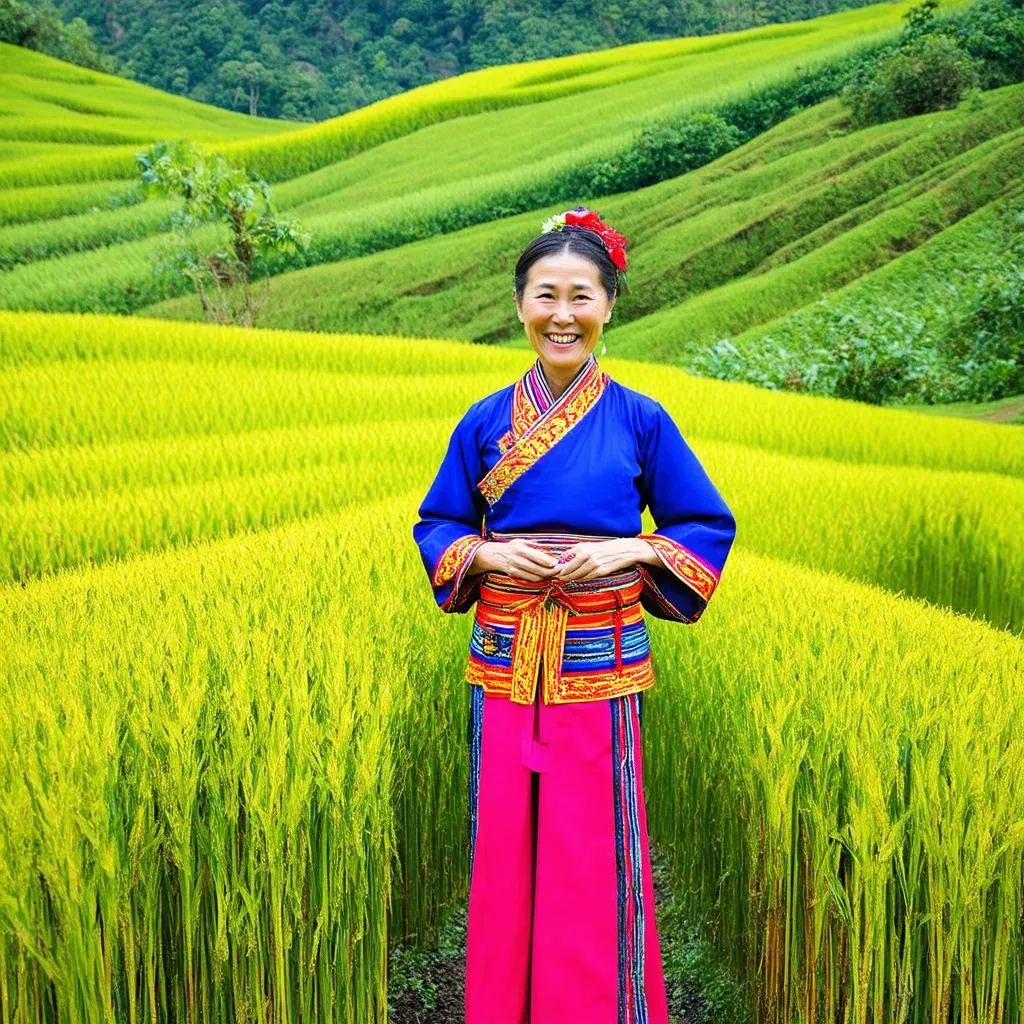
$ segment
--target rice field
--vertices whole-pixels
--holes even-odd
[[[387,951],[398,939],[429,936],[442,910],[467,887],[465,647],[469,617],[438,615],[408,531],[454,423],[472,400],[513,380],[529,362],[525,353],[435,340],[238,329],[93,315],[0,313],[0,539],[0,776],[7,812],[0,834],[0,1020],[55,1019],[54,998],[79,1019],[255,1018],[384,1021]],[[697,627],[651,621],[658,680],[645,720],[650,825],[690,909],[750,991],[763,1022],[1001,1022],[1024,1019],[1021,919],[1024,852],[1021,559],[1024,439],[1013,429],[771,392],[605,356],[610,375],[665,402],[738,516],[737,548],[712,605]]]
[[[573,161],[612,155],[643,125],[716,105],[898,31],[907,1],[722,36],[662,41],[460,75],[314,126],[235,115],[0,43],[0,695],[0,1022],[386,1021],[388,952],[400,940],[429,941],[444,911],[468,890],[468,696],[463,674],[471,617],[438,614],[410,530],[454,425],[472,401],[514,381],[533,360],[509,307],[514,255],[564,199],[550,191]],[[784,323],[797,336],[823,294],[928,306],[977,251],[1002,243],[1024,198],[1020,179],[1024,86],[984,92],[980,104],[852,131],[835,99],[803,110],[705,167],[632,193],[582,198],[631,238],[630,294],[620,296],[600,364],[615,380],[659,399],[676,421],[738,518],[737,543],[709,611],[690,627],[649,618],[657,683],[644,704],[645,784],[650,829],[690,915],[749,994],[757,1024],[1024,1024],[1024,433],[1007,425],[767,390],[686,373],[692,355],[724,334],[751,349]],[[142,200],[131,154],[155,139],[186,136],[271,178],[279,205],[315,231],[314,266],[277,275],[263,329],[203,325],[193,298],[162,293],[150,270],[169,223],[171,203]]]

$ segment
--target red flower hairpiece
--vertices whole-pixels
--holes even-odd
[[[614,265],[624,271],[627,265],[625,247],[628,241],[624,236],[600,220],[597,213],[583,206],[576,207],[550,218],[542,224],[542,233],[567,227],[578,227],[594,231],[602,240]]]

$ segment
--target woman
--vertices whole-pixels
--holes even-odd
[[[521,379],[473,403],[458,424],[412,530],[438,604],[445,612],[463,612],[476,602],[466,678],[471,685],[470,748],[470,872],[466,980],[466,1024],[667,1024],[666,995],[656,926],[643,788],[640,736],[642,694],[654,681],[644,610],[657,617],[691,624],[699,618],[718,582],[736,531],[732,514],[660,402],[615,382],[599,368],[593,353],[618,296],[618,272],[625,269],[625,239],[583,206],[548,220],[517,261],[514,294],[517,311],[537,358]],[[641,534],[643,507],[649,506],[657,529]]]

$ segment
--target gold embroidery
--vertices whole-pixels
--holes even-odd
[[[550,703],[577,702],[618,695],[653,684],[653,669],[649,649],[645,656],[629,663],[621,661],[622,628],[644,623],[640,600],[643,584],[639,573],[634,570],[615,574],[602,581],[599,590],[592,585],[549,582],[540,587],[500,573],[486,573],[481,583],[475,623],[481,628],[480,650],[488,656],[488,637],[497,621],[512,629],[512,645],[508,662],[483,662],[471,650],[466,679],[485,685],[488,692],[501,694],[519,703],[529,704],[537,697],[538,675],[544,680],[544,699]],[[616,658],[614,668],[562,668],[569,636],[582,629],[585,633],[611,625],[615,639]]]
[[[521,377],[516,383],[513,395],[512,420],[512,428],[513,440],[523,435],[540,418],[540,414],[534,405],[528,399],[526,389]]]
[[[648,541],[670,571],[679,578],[707,602],[711,598],[719,578],[703,562],[681,545],[662,535],[654,534],[638,534],[639,538]]]
[[[602,671],[583,673],[563,673],[557,689],[553,684],[554,680],[544,679],[544,702],[551,704],[578,703],[622,696],[652,687],[656,679],[650,657],[634,665],[624,665],[618,674]],[[509,673],[497,671],[495,667],[468,659],[464,680],[471,685],[481,685],[488,694],[509,699],[517,703],[529,703],[514,692]]]
[[[434,571],[432,582],[433,587],[439,587],[455,577],[458,571],[467,558],[485,540],[478,534],[470,534],[457,539],[442,552]]]
[[[555,409],[550,416],[539,420],[532,430],[519,438],[477,485],[489,505],[493,505],[511,484],[566,435],[596,403],[605,388],[607,376],[598,369],[585,381],[577,392],[562,406]]]

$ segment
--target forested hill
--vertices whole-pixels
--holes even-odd
[[[101,50],[118,58],[117,73],[202,102],[264,116],[319,121],[422,84],[483,67],[594,50],[658,38],[709,34],[815,17],[846,7],[866,6],[857,0],[664,0],[386,0],[110,0],[59,0],[58,7],[66,19],[83,18]]]

